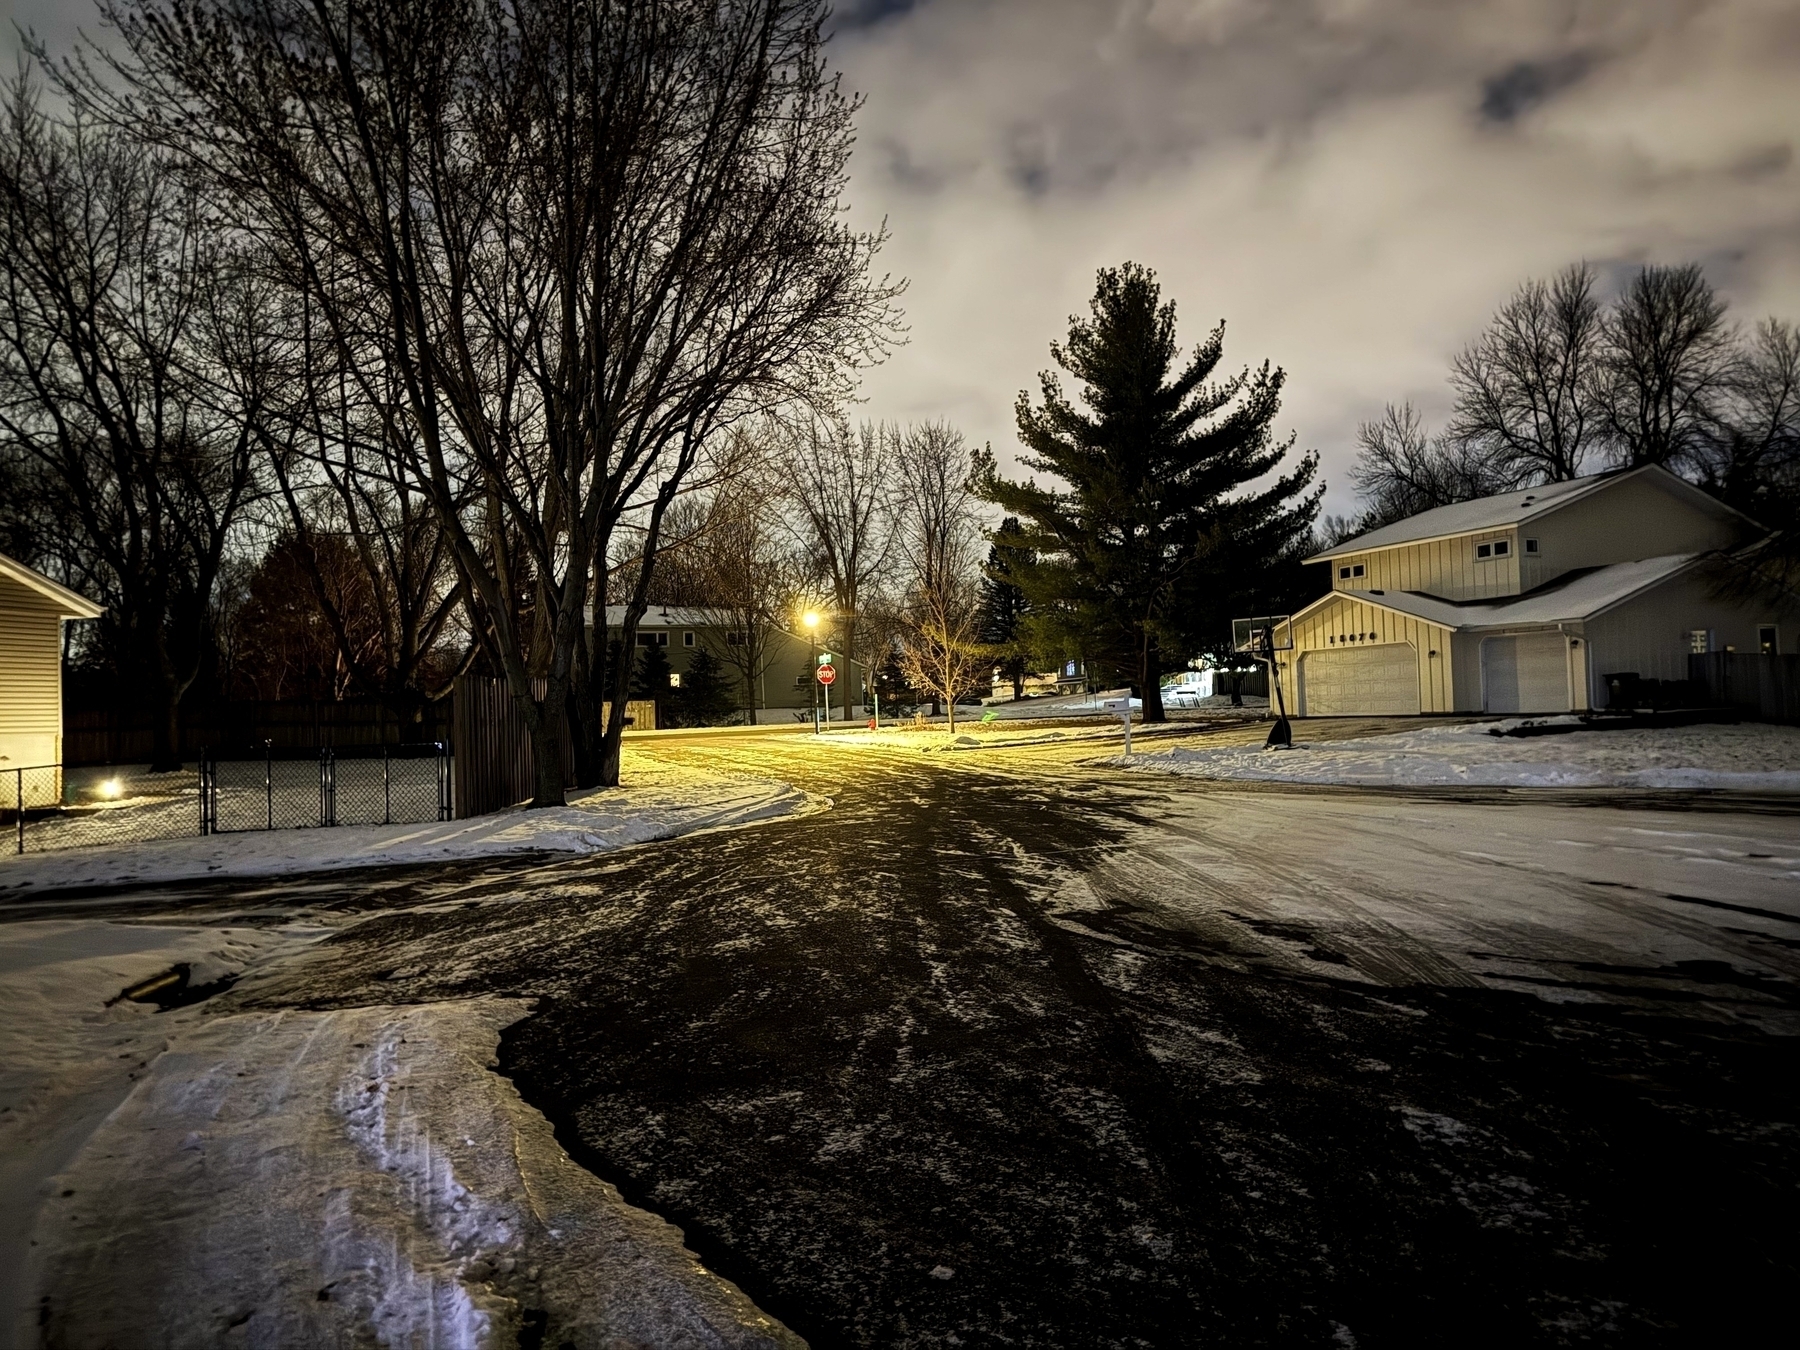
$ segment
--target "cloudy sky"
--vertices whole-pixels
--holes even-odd
[[[1800,319],[1800,3],[1765,0],[1482,0],[1478,3],[1324,0],[844,0],[835,55],[866,100],[855,170],[854,209],[890,225],[889,265],[907,278],[911,342],[867,382],[868,412],[897,419],[944,416],[1004,454],[1014,448],[1012,402],[1048,362],[1047,347],[1091,293],[1095,268],[1130,258],[1156,268],[1190,344],[1223,317],[1230,363],[1272,360],[1290,373],[1284,419],[1325,461],[1331,511],[1345,511],[1356,424],[1390,400],[1413,399],[1437,424],[1445,411],[1445,363],[1521,280],[1587,257],[1614,283],[1642,262],[1700,261],[1743,320],[1773,312]]]
[[[1442,422],[1446,361],[1521,280],[1587,257],[1614,283],[1643,261],[1701,261],[1743,320],[1774,312],[1800,321],[1800,0],[840,0],[834,52],[851,85],[866,96],[851,202],[860,220],[889,222],[888,266],[909,278],[910,344],[867,381],[867,414],[900,419],[946,417],[1005,457],[1015,446],[1011,405],[1092,291],[1094,269],[1130,258],[1156,268],[1191,344],[1223,317],[1230,363],[1272,360],[1290,373],[1286,423],[1324,456],[1332,512],[1351,506],[1345,478],[1358,421],[1405,397]],[[91,0],[0,0],[12,17],[58,40],[93,22]]]

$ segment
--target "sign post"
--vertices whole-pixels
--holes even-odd
[[[820,653],[818,657],[817,680],[824,691],[824,721],[828,726],[830,719],[830,689],[836,678],[836,672],[832,660],[832,653],[826,651]]]

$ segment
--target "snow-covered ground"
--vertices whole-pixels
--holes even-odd
[[[0,895],[57,888],[151,883],[214,876],[247,876],[392,863],[415,863],[530,851],[594,852],[715,827],[737,825],[793,814],[809,807],[807,795],[784,783],[678,767],[626,747],[620,789],[572,793],[570,806],[540,811],[517,809],[475,819],[396,826],[347,826],[224,833],[0,857]]]
[[[1259,745],[1149,747],[1118,763],[1136,769],[1204,778],[1370,786],[1425,786],[1612,787],[1800,792],[1800,728],[1755,724],[1575,731],[1561,734],[1520,737],[1493,734],[1513,722],[1426,727],[1391,735],[1348,740],[1309,740],[1301,723],[1291,750],[1265,750]]]

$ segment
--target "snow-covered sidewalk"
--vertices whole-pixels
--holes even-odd
[[[1387,736],[1335,741],[1307,739],[1305,724],[1296,725],[1296,743],[1287,751],[1265,750],[1259,745],[1152,747],[1116,763],[1133,769],[1220,780],[1254,780],[1365,786],[1428,786],[1597,787],[1800,792],[1800,728],[1757,724],[1574,731],[1562,734],[1521,737],[1493,734],[1511,723],[1488,722],[1429,727]]]
[[[669,763],[626,747],[621,789],[572,793],[570,806],[540,811],[515,809],[475,819],[393,826],[346,826],[219,834],[0,857],[0,896],[56,888],[154,883],[217,876],[251,876],[396,863],[417,863],[532,851],[588,853],[724,826],[734,826],[794,814],[810,808],[808,794],[779,781],[732,776]]]

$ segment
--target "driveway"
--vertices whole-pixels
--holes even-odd
[[[1083,764],[1093,745],[934,754],[771,737],[690,739],[655,753],[783,777],[834,802],[828,812],[575,861],[524,860],[457,871],[344,875],[257,887],[255,907],[358,915],[332,938],[212,999],[219,1014],[494,998],[535,1000],[501,1035],[499,1064],[576,1160],[679,1227],[705,1262],[815,1345],[1538,1344],[1748,1342],[1785,1323],[1800,1256],[1793,1229],[1800,1099],[1800,802],[1502,792],[1392,794],[1170,781]],[[237,891],[205,886],[120,900],[132,913],[237,914]]]

